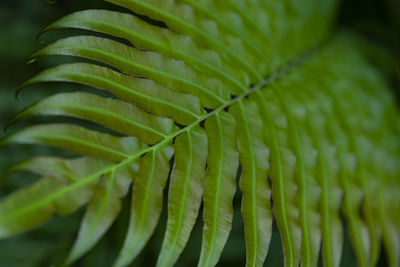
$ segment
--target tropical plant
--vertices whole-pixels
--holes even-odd
[[[232,201],[237,189],[236,177],[240,177],[241,206],[246,246],[246,266],[262,266],[267,255],[274,219],[279,227],[286,266],[317,266],[321,249],[324,266],[339,266],[343,243],[342,211],[347,223],[350,237],[360,267],[377,264],[382,240],[390,266],[399,266],[400,242],[400,149],[399,145],[400,119],[397,105],[390,91],[387,73],[371,62],[366,42],[351,32],[334,29],[337,0],[274,1],[258,0],[239,1],[185,0],[107,0],[113,4],[129,9],[133,13],[102,10],[89,10],[73,13],[44,28],[40,33],[63,28],[83,29],[96,34],[67,37],[46,46],[31,56],[31,60],[48,55],[63,55],[89,59],[84,62],[63,64],[43,71],[23,84],[18,92],[29,85],[44,82],[69,82],[83,84],[111,93],[102,95],[85,92],[58,93],[28,107],[15,116],[9,123],[34,116],[66,116],[90,121],[105,127],[92,129],[76,123],[53,123],[30,126],[5,138],[0,144],[43,144],[72,151],[81,157],[40,156],[28,159],[11,167],[7,173],[29,171],[43,176],[37,182],[6,197],[0,203],[0,237],[5,238],[31,229],[48,220],[54,213],[68,215],[87,205],[78,236],[64,264],[71,264],[92,248],[108,230],[120,212],[121,201],[132,187],[129,227],[116,266],[128,266],[143,249],[158,223],[168,179],[168,216],[164,239],[156,266],[173,266],[186,245],[202,204],[204,224],[199,266],[216,266],[231,230],[233,211]]]

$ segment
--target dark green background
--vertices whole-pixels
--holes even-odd
[[[67,91],[77,89],[77,85],[62,84],[40,85],[30,87],[25,90],[18,101],[14,99],[14,92],[18,85],[39,71],[67,59],[49,58],[41,59],[37,62],[27,65],[26,57],[44,44],[75,31],[59,31],[45,35],[39,41],[35,38],[38,31],[43,27],[58,18],[71,12],[88,8],[116,8],[99,0],[60,0],[56,2],[41,0],[0,0],[0,127],[3,127],[9,118],[23,107],[46,96],[62,90]],[[0,241],[0,267],[7,266],[50,266],[54,263],[59,263],[65,256],[75,237],[83,211],[82,210],[67,218],[54,217],[50,222],[32,232],[8,239]],[[359,32],[381,47],[399,58],[400,42],[400,2],[395,0],[372,1],[346,0],[342,4],[338,17],[339,26],[349,27]],[[78,262],[73,266],[110,266],[122,243],[129,215],[129,201],[125,201],[123,212],[111,231],[84,259]],[[242,221],[239,212],[240,195],[235,198],[236,210],[232,234],[225,249],[219,266],[244,266],[245,253]],[[35,146],[1,147],[0,152],[0,176],[11,163],[35,154],[59,153],[59,151]],[[155,263],[165,227],[165,208],[161,223],[145,251],[135,262],[135,266],[151,266]],[[176,266],[195,266],[200,250],[202,220],[199,219],[188,246]],[[18,188],[33,182],[37,177],[27,173],[21,173],[0,180],[0,198]],[[266,266],[283,266],[283,257],[278,233],[275,228]],[[342,266],[355,266],[354,254],[347,240],[344,247]],[[31,119],[26,122],[17,124],[10,131],[44,119]],[[383,254],[379,266],[386,266]],[[0,138],[6,134],[1,130]]]

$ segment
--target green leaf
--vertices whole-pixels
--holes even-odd
[[[49,156],[38,156],[23,161],[16,164],[12,166],[8,169],[7,174],[8,175],[15,172],[22,171],[26,171],[30,172],[46,177],[54,177],[62,180],[64,179],[70,181],[77,181],[81,177],[86,175],[96,170],[100,166],[106,166],[112,164],[106,160],[98,158],[84,157],[73,159],[67,159],[59,157]]]
[[[186,131],[179,135],[175,141],[175,161],[170,181],[168,199],[168,213],[167,228],[161,250],[157,262],[158,267],[172,266],[176,261],[183,250],[188,240],[197,217],[200,206],[204,183],[207,152],[207,137],[203,129],[196,127],[189,131]]]
[[[93,121],[106,127],[127,135],[136,137],[147,144],[154,144],[160,142],[169,134],[174,130],[174,123],[172,120],[155,116],[145,112],[131,104],[110,98],[105,98],[92,94],[80,92],[75,93],[64,93],[55,95],[47,98],[17,114],[10,123],[20,119],[37,115],[49,115],[70,116]]]
[[[75,36],[59,40],[39,50],[30,59],[46,55],[59,55],[85,58],[92,62],[67,64],[45,70],[22,85],[17,92],[29,84],[52,81],[78,83],[110,92],[116,97],[107,98],[82,92],[56,94],[25,109],[14,120],[40,115],[68,116],[91,121],[104,126],[99,132],[83,128],[77,123],[36,125],[7,136],[0,144],[42,144],[70,150],[84,157],[69,159],[52,156],[38,156],[12,166],[5,174],[27,170],[42,176],[37,182],[0,200],[0,238],[24,232],[46,221],[55,213],[68,215],[87,204],[78,236],[65,263],[70,265],[95,246],[119,215],[122,201],[134,180],[129,227],[116,266],[127,266],[136,258],[148,242],[158,223],[163,201],[163,191],[170,172],[167,227],[156,266],[173,266],[185,248],[202,203],[204,224],[199,266],[216,266],[231,230],[236,173],[241,170],[240,183],[247,266],[262,266],[267,256],[273,219],[278,224],[286,266],[318,266],[320,252],[323,266],[334,267],[340,266],[344,232],[348,232],[360,267],[377,265],[382,242],[389,266],[398,267],[400,242],[399,151],[400,120],[398,105],[389,90],[389,65],[381,69],[370,57],[364,41],[348,32],[334,31],[338,0],[247,1],[177,0],[108,0],[133,12],[128,13],[100,10],[81,11],[64,17],[42,30],[69,28],[82,29],[95,36]],[[100,131],[121,132],[126,138]],[[188,265],[187,257],[182,257],[183,265]],[[344,222],[348,229],[343,231]]]
[[[183,62],[169,58],[157,53],[139,50],[109,39],[90,36],[77,36],[59,40],[34,53],[30,58],[35,58],[46,55],[66,55],[87,58],[105,63],[115,67],[127,74],[137,76],[142,76],[153,80],[168,86],[182,93],[189,93],[198,97],[205,106],[213,108],[223,103],[230,97],[227,88],[223,87],[220,81],[215,79],[209,78],[205,79],[199,72],[196,72]]]
[[[203,218],[204,222],[202,247],[198,266],[215,266],[217,263],[227,240],[232,226],[233,210],[232,202],[236,189],[236,174],[239,162],[235,134],[235,121],[233,117],[226,113],[221,112],[214,115],[207,120],[205,126],[208,139],[208,143],[209,149],[207,163],[207,173],[203,198],[204,206]]]
[[[127,76],[107,68],[91,64],[83,63],[75,63],[71,64],[66,64],[51,68],[45,70],[29,80],[22,85],[18,92],[26,86],[41,82],[72,82],[84,84],[111,92],[119,98],[124,101],[133,103],[145,110],[147,110],[156,115],[165,116],[171,118],[181,124],[186,125],[196,120],[203,111],[197,98],[190,95],[178,93],[153,81]]]
[[[359,140],[355,136],[360,127],[354,119],[358,119],[360,111],[357,104],[344,106],[343,101],[338,101],[339,94],[347,96],[348,92],[344,91],[344,86],[338,86],[335,91],[332,87],[327,87],[328,90],[327,95],[333,100],[336,113],[344,130],[347,134],[349,148],[351,152],[355,157],[355,164],[353,182],[356,187],[360,190],[358,194],[359,200],[357,210],[352,212],[358,212],[358,207],[361,207],[368,232],[365,235],[365,239],[369,241],[363,240],[364,250],[364,255],[361,254],[361,248],[359,251],[358,257],[361,265],[375,265],[378,259],[380,246],[379,242],[380,238],[378,233],[380,227],[377,221],[372,198],[371,189],[365,168],[364,158],[360,151]],[[358,72],[354,70],[353,79],[357,79]],[[346,85],[351,81],[342,81]],[[359,91],[359,87],[355,87],[355,91]],[[350,116],[346,116],[347,111],[349,111]],[[353,237],[354,239],[359,237]],[[361,132],[358,133],[360,136]]]
[[[134,137],[118,137],[86,129],[78,126],[65,124],[48,124],[46,125],[38,125],[27,128],[3,140],[0,144],[1,145],[13,143],[14,144],[44,144],[69,150],[77,153],[83,155],[98,157],[102,157],[111,161],[118,161],[127,158],[132,153],[136,152],[145,146]]]
[[[289,144],[285,133],[287,126],[287,121],[279,111],[273,92],[265,89],[263,93],[257,92],[254,97],[263,120],[263,131],[267,146],[270,148],[271,166],[270,173],[270,177],[272,185],[272,199],[274,204],[273,211],[274,217],[280,231],[284,255],[285,266],[298,266],[300,260],[301,238],[301,232],[298,217],[298,209],[296,197],[297,186],[293,180],[295,169],[295,159],[292,153],[288,148]]]
[[[187,6],[169,3],[157,0],[146,1],[138,0],[107,0],[107,1],[130,9],[141,14],[149,15],[152,18],[165,22],[170,27],[179,32],[193,36],[193,38],[197,40],[207,47],[220,52],[224,54],[232,60],[236,66],[245,69],[247,73],[252,76],[253,81],[262,81],[262,77],[258,71],[251,64],[247,59],[250,55],[246,53],[241,43],[232,44],[239,53],[232,51],[229,46],[229,43],[222,41],[220,35],[211,34],[198,26],[196,22],[187,21],[193,19],[189,16],[181,17],[180,14],[186,14],[185,9]]]
[[[117,260],[114,266],[125,266],[135,259],[150,238],[156,227],[161,212],[163,199],[163,192],[168,176],[170,167],[169,160],[172,155],[172,148],[168,146],[156,151],[152,151],[147,154],[141,159],[139,172],[135,179],[133,190],[130,221],[128,230],[123,247]]]
[[[288,97],[285,92],[280,92],[279,82],[272,86],[276,95],[279,100],[282,112],[286,116],[288,133],[286,137],[296,159],[295,179],[298,186],[298,199],[300,215],[300,223],[302,230],[302,239],[301,261],[306,266],[317,266],[318,262],[319,250],[321,239],[320,220],[317,208],[317,204],[320,200],[320,189],[313,173],[315,170],[317,162],[317,152],[313,147],[314,145],[311,139],[303,131],[301,135],[297,126],[305,113],[295,108],[286,101]]]
[[[354,186],[355,158],[345,150],[345,146],[343,146],[342,151],[340,151],[338,156],[341,167],[341,172],[339,173],[344,193],[343,206],[343,212],[349,222],[349,230],[355,252],[360,266],[367,266],[367,255],[371,241],[370,240],[367,227],[365,223],[359,215],[359,209],[362,199],[362,194],[358,188]],[[335,131],[335,135],[339,136],[345,140],[345,137],[339,135]]]
[[[262,123],[257,106],[254,102],[240,101],[230,109],[237,122],[237,127],[238,143],[240,155],[240,161],[242,168],[242,172],[240,180],[240,188],[243,194],[242,203],[242,215],[245,229],[246,251],[246,266],[262,266],[267,255],[270,240],[272,233],[272,215],[270,199],[271,193],[268,183],[269,157],[269,150],[264,142],[262,132]]]
[[[103,33],[123,38],[127,40],[137,47],[161,53],[167,56],[178,59],[183,60],[195,68],[200,70],[231,85],[233,92],[240,93],[247,89],[237,77],[243,76],[242,72],[233,68],[223,59],[221,59],[217,53],[205,50],[199,48],[194,41],[186,37],[150,24],[133,15],[118,12],[103,10],[85,10],[68,15],[61,19],[44,28],[41,33],[54,29],[63,28],[75,28],[89,30]]]
[[[91,199],[92,193],[91,186],[93,182],[81,186],[76,190],[67,190],[72,187],[65,181],[50,177],[45,177],[37,182],[10,195],[0,203],[0,239],[23,232],[36,226],[50,219],[54,212],[64,215],[68,215],[87,203]],[[62,196],[55,198],[53,197],[55,192],[62,192]],[[80,183],[79,180],[76,184]]]
[[[0,203],[0,229],[1,237],[21,232],[36,226],[49,219],[54,212],[58,213],[62,215],[69,215],[83,205],[93,202],[93,194],[99,194],[95,184],[100,180],[101,173],[114,172],[112,163],[101,159],[91,158],[66,159],[50,157],[37,157],[21,162],[10,169],[10,172],[21,171],[31,171],[44,176],[39,181],[8,196],[6,200]],[[118,170],[117,175],[120,180],[116,181],[118,185],[118,190],[126,193],[126,183],[138,169],[134,162]],[[96,240],[92,240],[92,244],[84,244],[88,246],[93,245]]]
[[[66,261],[68,265],[72,263],[92,248],[108,229],[120,212],[121,206],[120,198],[124,197],[127,194],[132,178],[129,173],[117,173],[112,170],[109,174],[102,177],[94,189],[95,193],[88,205],[86,213],[82,221],[81,227],[73,247]]]
[[[253,39],[249,37],[247,29],[243,29],[242,23],[236,23],[238,21],[230,20],[229,16],[224,16],[224,9],[219,9],[219,12],[217,12],[214,6],[210,2],[206,3],[202,3],[201,1],[185,0],[180,1],[189,5],[205,19],[211,19],[221,28],[220,35],[230,35],[234,36],[239,39],[243,42],[243,46],[260,58],[260,62],[269,60],[261,47],[266,47],[261,45],[257,38],[257,35],[252,35]],[[229,23],[235,23],[234,27]]]
[[[309,132],[312,139],[318,152],[317,158],[318,164],[316,173],[319,177],[319,182],[321,189],[321,205],[320,212],[321,216],[322,246],[322,253],[324,266],[339,266],[343,242],[343,229],[339,214],[342,196],[342,190],[338,182],[335,178],[338,174],[338,163],[336,157],[336,150],[327,137],[326,128],[327,120],[318,111],[317,104],[313,100],[303,94],[298,96],[301,99],[295,99],[290,105],[297,105],[301,110],[300,106],[306,103],[304,106],[307,110],[303,112],[303,132]],[[325,104],[322,98],[320,102]],[[288,91],[291,88],[287,87]]]

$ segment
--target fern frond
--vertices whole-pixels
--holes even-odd
[[[162,267],[174,265],[186,246],[202,205],[204,224],[199,266],[216,266],[232,229],[233,199],[236,193],[236,176],[240,175],[241,206],[247,255],[246,266],[262,266],[268,253],[274,219],[281,235],[285,266],[317,266],[321,249],[324,267],[340,266],[344,233],[341,211],[346,219],[352,244],[360,267],[377,265],[382,241],[391,266],[398,266],[400,251],[400,168],[400,117],[383,72],[368,62],[366,53],[360,49],[360,39],[347,32],[332,33],[331,26],[338,1],[281,1],[107,0],[134,13],[99,10],[89,10],[73,13],[44,28],[40,34],[56,29],[73,28],[102,33],[106,36],[72,36],[57,41],[32,54],[31,59],[43,56],[68,56],[89,59],[91,63],[70,63],[44,70],[23,84],[17,92],[30,85],[45,82],[67,82],[83,84],[112,93],[114,98],[83,92],[58,93],[22,110],[10,123],[34,116],[67,116],[93,122],[122,136],[90,129],[74,124],[47,124],[30,126],[5,138],[0,144],[42,144],[72,151],[82,157],[70,159],[53,156],[30,158],[13,166],[6,172],[29,171],[42,176],[37,182],[6,197],[0,203],[0,239],[32,229],[49,219],[53,213],[69,215],[81,207],[87,206],[77,238],[64,264],[72,264],[92,248],[110,228],[121,210],[121,202],[133,184],[128,231],[115,266],[127,266],[138,256],[152,236],[161,214],[164,188],[168,188],[168,216],[164,239],[156,265]],[[164,26],[158,26],[150,20],[162,22]]]

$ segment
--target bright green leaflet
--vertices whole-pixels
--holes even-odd
[[[244,222],[247,253],[247,257],[246,266],[261,266],[266,257],[272,232],[272,219],[270,199],[271,194],[268,183],[269,153],[267,146],[263,143],[262,126],[262,122],[255,103],[245,103],[241,100],[231,108],[231,112],[235,118],[238,124],[237,132],[238,138],[238,144],[240,155],[240,162],[242,166],[242,173],[240,183],[240,188],[243,194],[242,203],[242,214]]]
[[[124,244],[119,257],[114,266],[124,266],[128,264],[138,255],[143,248],[153,232],[157,224],[161,212],[163,197],[163,190],[167,180],[169,171],[169,161],[172,154],[172,149],[168,146],[157,151],[152,151],[143,157],[140,164],[140,169],[134,183],[132,201],[132,209],[129,228]]]
[[[214,266],[217,262],[229,235],[232,223],[233,211],[232,202],[236,189],[236,171],[238,168],[238,152],[236,146],[235,132],[236,126],[234,118],[228,114],[220,112],[216,114],[207,120],[205,127],[208,139],[209,151],[207,162],[208,167],[203,198],[204,206],[203,217],[204,223],[202,247],[198,266]],[[226,229],[221,232],[220,229]]]
[[[175,164],[171,175],[169,191],[167,228],[159,257],[157,261],[157,266],[164,267],[173,265],[176,261],[184,248],[197,217],[204,185],[206,159],[207,153],[207,141],[205,131],[199,127],[197,127],[192,130],[185,132],[178,136],[175,142]]]

